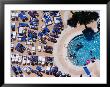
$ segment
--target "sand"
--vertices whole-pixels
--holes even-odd
[[[49,46],[53,46],[53,54],[51,54],[43,52],[43,50],[40,52],[39,53],[36,49],[36,55],[39,56],[54,56],[54,65],[57,65],[60,71],[64,72],[65,73],[69,73],[71,76],[78,77],[81,75],[79,74],[83,74],[83,76],[86,76],[84,71],[82,67],[77,66],[73,65],[69,59],[68,60],[67,53],[67,48],[66,48],[71,39],[78,35],[82,34],[82,30],[86,29],[85,28],[85,26],[83,25],[77,25],[77,28],[73,28],[67,25],[67,19],[71,17],[72,16],[70,12],[71,11],[60,11],[62,19],[63,19],[64,27],[64,29],[59,36],[59,38],[57,38],[57,43],[53,43],[49,41],[47,41],[47,43]],[[92,76],[100,76],[100,70],[99,61],[98,60],[94,63],[92,63],[87,66],[92,73]],[[38,11],[39,15],[40,14],[38,18],[40,20],[39,23],[40,25],[38,27],[38,31],[42,30],[41,29],[42,24],[43,26],[43,22],[41,21],[42,17],[42,15],[41,11]],[[96,22],[92,22],[94,23],[91,23],[86,26],[91,27],[92,27],[96,33],[97,29],[96,26]],[[42,74],[45,76],[43,77],[53,77],[50,75]],[[39,42],[38,41],[35,43],[34,44],[36,47],[37,48]],[[51,30],[53,26],[54,25],[52,25],[48,26],[49,29]],[[35,74],[31,74],[30,77],[36,77],[36,75]],[[16,53],[21,54],[15,50],[14,49],[14,53]],[[23,55],[27,55],[27,54],[26,50],[23,54]],[[15,44],[19,41],[15,40],[14,42]],[[25,42],[20,42],[24,45],[25,45]],[[16,22],[17,27],[18,26],[18,22]],[[32,68],[34,68],[37,66],[32,66]],[[30,46],[26,46],[30,48],[32,47]],[[27,77],[29,76],[25,73],[25,74]],[[16,29],[17,31],[17,28]]]

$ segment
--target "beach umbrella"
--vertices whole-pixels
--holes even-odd
[[[42,70],[41,66],[37,66],[36,69],[36,70],[41,71]]]

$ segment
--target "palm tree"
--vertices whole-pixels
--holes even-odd
[[[78,22],[80,25],[85,25],[85,29],[82,31],[87,40],[91,40],[95,37],[93,37],[94,35],[94,31],[90,28],[87,27],[87,23],[88,24],[94,21],[97,21],[99,17],[99,14],[97,12],[93,11],[84,11],[72,12],[72,11],[70,12],[74,15],[71,16],[73,17],[67,20],[67,24],[71,26],[72,27],[77,27]]]
[[[99,19],[99,14],[97,12],[93,11],[82,11],[74,12],[70,11],[73,15],[71,16],[73,17],[67,20],[67,25],[70,25],[72,27],[77,27],[78,22],[80,25],[85,25],[85,29],[86,28],[88,27],[86,25],[90,23],[90,22],[97,21],[98,17]]]

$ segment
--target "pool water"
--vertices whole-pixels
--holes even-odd
[[[100,59],[100,32],[98,32],[94,34],[94,38],[92,40],[88,41],[83,34],[82,34],[78,36],[77,36],[70,41],[67,47],[67,54],[70,61],[75,65],[80,66],[84,66],[82,65],[86,64],[86,60],[90,60],[91,58],[95,57],[95,59]]]

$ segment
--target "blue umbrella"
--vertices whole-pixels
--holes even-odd
[[[41,71],[42,70],[41,66],[37,66],[36,69],[36,70]]]
[[[38,34],[39,37],[42,37],[43,35],[42,31],[41,33],[40,31]]]

